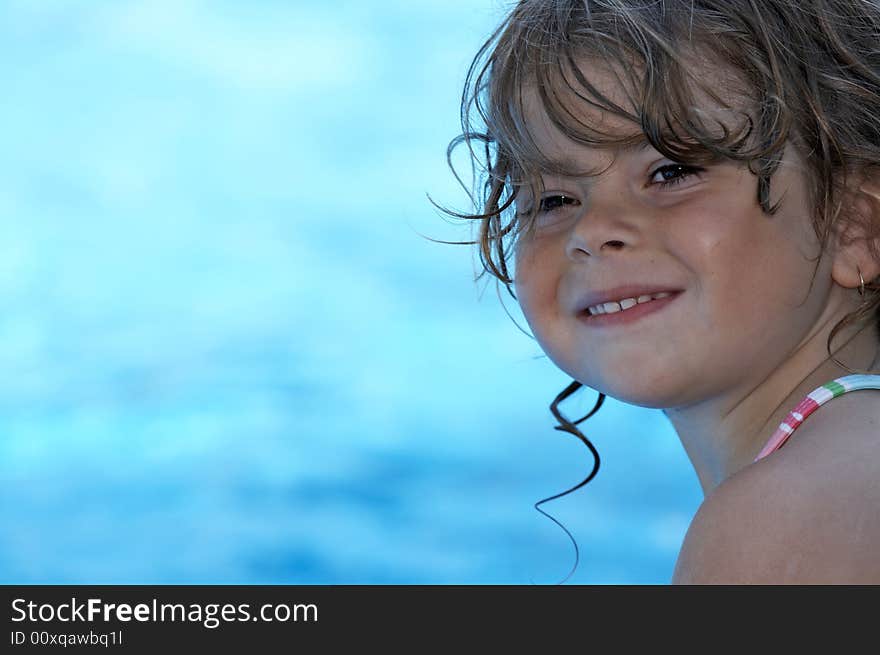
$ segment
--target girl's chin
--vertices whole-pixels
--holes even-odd
[[[689,391],[694,390],[689,386],[682,387],[674,384],[671,380],[652,382],[646,377],[638,378],[595,381],[581,382],[586,386],[620,402],[631,405],[654,409],[666,409],[687,404],[697,399],[687,397]]]

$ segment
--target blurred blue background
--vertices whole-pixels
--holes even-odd
[[[458,103],[467,64],[505,9],[498,0],[268,1],[5,1],[0,2],[3,100],[0,104],[0,217],[3,237],[0,255],[0,475],[0,581],[7,583],[301,583],[305,584],[556,583],[574,564],[574,547],[561,529],[533,508],[535,502],[578,483],[593,463],[584,444],[554,429],[548,403],[570,382],[506,314],[493,285],[472,281],[478,265],[473,249],[425,239],[467,240],[472,227],[445,219],[425,197],[464,210],[468,200],[446,167],[445,146],[458,131]],[[680,444],[661,413],[610,401],[582,427],[604,457],[598,478],[575,493],[541,506],[573,532],[582,556],[571,583],[666,583],[701,492]],[[596,397],[591,390],[563,406],[568,416],[582,416]],[[528,328],[514,301],[503,291],[506,308],[521,327]]]

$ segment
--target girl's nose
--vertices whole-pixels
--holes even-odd
[[[634,221],[627,218],[634,209],[618,204],[601,208],[593,204],[584,208],[581,215],[571,229],[566,247],[566,254],[573,260],[599,255],[603,255],[635,246],[638,240],[638,231]]]

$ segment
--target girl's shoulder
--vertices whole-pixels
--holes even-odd
[[[821,407],[802,424],[780,450],[731,476],[707,497],[696,514],[686,536],[673,577],[673,583],[740,584],[880,583],[880,391],[861,390],[844,394]]]

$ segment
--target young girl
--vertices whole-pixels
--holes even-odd
[[[598,454],[576,425],[557,406],[583,385],[600,392],[594,413],[606,395],[631,404],[661,409],[675,427],[706,496],[687,532],[672,578],[675,583],[880,583],[880,107],[880,2],[865,0],[521,0],[479,52],[470,69],[463,104],[463,133],[449,148],[465,143],[484,175],[477,213],[458,215],[480,220],[480,257],[485,270],[513,290],[540,347],[573,381],[550,405],[560,429],[579,436],[596,456],[593,470],[577,488],[589,481],[598,469]]]

